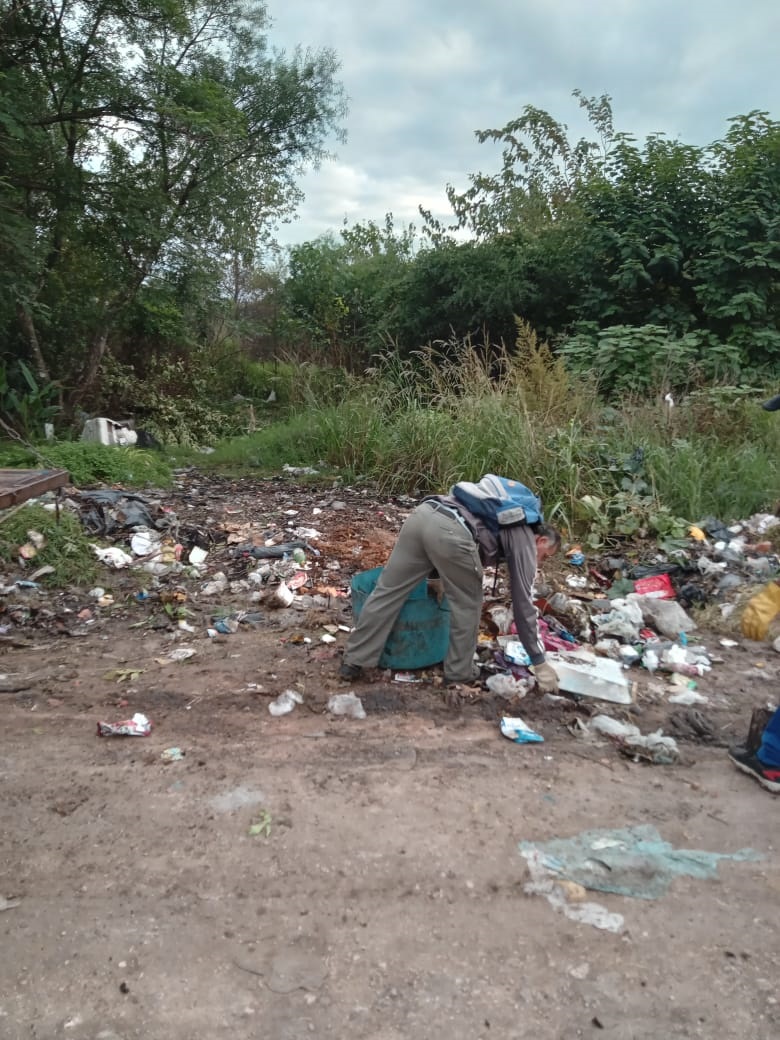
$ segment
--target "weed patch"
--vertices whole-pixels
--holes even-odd
[[[78,487],[91,487],[102,484],[115,484],[128,487],[142,487],[146,486],[165,487],[170,486],[172,477],[170,465],[164,456],[156,452],[141,449],[117,447],[91,443],[63,441],[48,443],[40,448],[40,455],[21,446],[4,446],[0,451],[0,466],[14,468],[42,468],[41,455],[49,466],[68,470],[73,484]]]
[[[17,565],[20,547],[29,541],[28,531],[33,531],[43,536],[43,544],[33,560],[27,561],[31,573],[45,565],[53,567],[54,571],[40,579],[42,584],[60,587],[71,585],[94,585],[97,579],[98,567],[88,536],[83,529],[78,517],[67,509],[61,509],[59,522],[55,512],[35,503],[26,505],[0,522],[0,557],[6,565]]]

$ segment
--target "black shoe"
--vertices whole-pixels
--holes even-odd
[[[357,680],[362,674],[363,670],[362,666],[352,665],[345,662],[342,662],[339,669],[339,675],[341,679],[348,681]]]
[[[767,790],[776,794],[780,793],[780,768],[764,765],[755,754],[748,752],[744,747],[735,746],[730,748],[728,754],[730,759],[739,770],[753,777]]]

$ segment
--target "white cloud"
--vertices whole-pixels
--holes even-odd
[[[380,220],[391,210],[398,223],[417,220],[418,203],[446,216],[445,185],[467,186],[468,174],[497,167],[498,149],[476,143],[474,130],[501,126],[519,115],[527,103],[547,110],[579,137],[587,128],[571,91],[580,87],[586,95],[611,94],[617,128],[641,139],[654,131],[702,145],[724,134],[729,117],[759,108],[778,116],[780,93],[776,54],[780,28],[780,5],[774,0],[753,0],[747,7],[728,0],[657,0],[652,5],[643,0],[494,0],[379,0],[359,6],[354,0],[301,0],[284,8],[278,0],[270,0],[273,26],[268,36],[273,46],[333,47],[342,63],[341,79],[350,98],[346,145],[334,145],[339,160],[307,175],[301,184],[307,196],[298,221],[284,228],[282,241],[302,241],[330,228],[337,231],[344,220]]]

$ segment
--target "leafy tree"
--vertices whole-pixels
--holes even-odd
[[[372,354],[386,346],[388,339],[397,333],[405,306],[403,280],[415,254],[415,232],[413,227],[395,230],[392,214],[387,214],[383,226],[371,221],[343,227],[339,241],[331,234],[291,248],[284,303],[289,318],[288,335],[304,334],[322,359],[330,363],[358,367],[366,363]]]
[[[704,321],[720,338],[734,343],[751,364],[780,364],[780,123],[771,119],[765,111],[734,118],[724,140],[711,146],[717,202],[708,215],[703,246],[692,267],[692,276]]]
[[[696,323],[700,315],[690,267],[702,250],[707,218],[715,203],[712,176],[707,163],[706,150],[651,135],[640,149],[628,136],[617,136],[612,152],[600,171],[579,187],[575,200],[580,212],[579,252],[589,275],[584,281],[579,310],[581,318],[602,324],[663,325],[682,332]]]
[[[321,160],[325,135],[336,129],[345,109],[332,52],[271,53],[265,36],[266,12],[259,0],[43,0],[39,3],[5,0],[0,16],[6,39],[0,71],[0,170],[0,230],[12,230],[0,277],[14,299],[13,322],[8,309],[0,310],[7,339],[15,339],[41,378],[55,377],[69,384],[71,404],[84,399],[94,385],[104,354],[120,333],[136,300],[156,281],[176,280],[190,271],[212,281],[238,251],[249,260],[272,222],[292,210],[301,196],[295,180],[303,165]]]
[[[581,139],[574,143],[569,140],[567,126],[553,118],[548,112],[531,105],[525,106],[521,116],[499,129],[481,130],[474,132],[480,143],[491,141],[503,144],[501,170],[496,174],[478,173],[470,176],[470,187],[460,194],[449,184],[446,193],[456,219],[454,226],[446,228],[425,209],[420,210],[424,220],[424,230],[434,242],[439,242],[450,231],[467,230],[477,238],[488,238],[520,228],[540,228],[561,217],[579,186],[602,168],[609,154],[614,137],[611,98],[607,95],[589,98],[576,89],[573,93],[596,134],[596,140]]]

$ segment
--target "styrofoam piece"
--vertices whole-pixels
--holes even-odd
[[[161,540],[161,536],[155,532],[147,528],[138,528],[132,535],[130,543],[133,553],[137,556],[146,556],[159,547]]]
[[[583,649],[564,653],[548,653],[546,659],[558,676],[560,689],[573,694],[620,704],[632,704],[631,689],[620,663],[609,658],[597,657]]]
[[[106,445],[127,446],[137,444],[137,432],[113,420],[106,418],[95,418],[85,421],[80,440],[88,442],[96,442]]]

